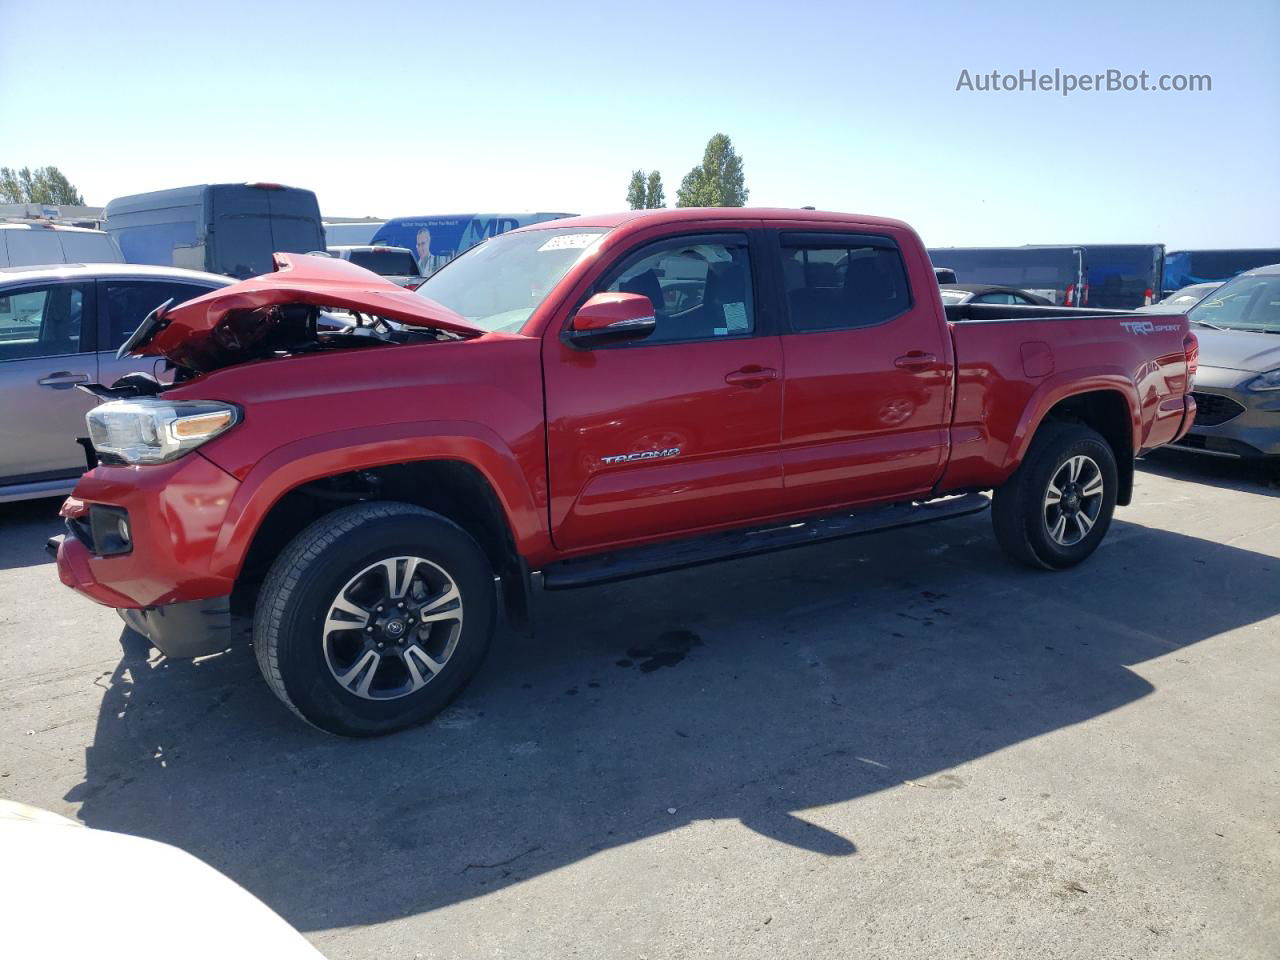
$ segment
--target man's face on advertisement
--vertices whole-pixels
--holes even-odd
[[[425,259],[430,253],[430,232],[426,229],[422,229],[417,232],[416,247],[419,260]]]

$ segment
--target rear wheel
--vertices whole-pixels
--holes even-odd
[[[336,511],[315,521],[291,542],[273,564],[257,601],[253,639],[259,664],[274,693],[299,716],[329,733],[370,737],[429,720],[461,691],[482,662],[494,629],[496,605],[493,573],[484,552],[464,530],[442,516],[407,503],[362,503]]]
[[[1041,426],[1025,459],[1007,483],[995,492],[992,510],[993,524],[998,542],[1011,558],[1029,566],[1045,569],[1065,569],[1081,562],[1095,550],[1107,532],[1114,510],[1118,486],[1118,473],[1112,448],[1097,432],[1081,424],[1051,423]]]

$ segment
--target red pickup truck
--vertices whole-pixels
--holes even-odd
[[[344,261],[278,254],[277,270],[147,316],[124,350],[168,358],[176,373],[172,386],[139,375],[93,390],[106,400],[87,417],[98,460],[62,509],[69,531],[54,542],[62,581],[120,614],[167,656],[197,656],[227,647],[233,610],[252,611],[255,653],[271,689],[304,720],[338,735],[376,735],[429,719],[462,689],[485,656],[500,605],[515,624],[527,624],[531,589],[580,586],[992,508],[996,537],[1012,558],[1044,569],[1064,569],[1088,557],[1106,533],[1115,505],[1130,502],[1135,456],[1179,438],[1192,423],[1196,343],[1183,316],[973,304],[944,310],[928,254],[912,229],[897,220],[796,210],[682,209],[556,220],[495,237],[458,258],[412,293]]]

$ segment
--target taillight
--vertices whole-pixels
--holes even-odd
[[[1064,303],[1067,306],[1074,306],[1075,292],[1076,288],[1074,283],[1069,283],[1066,288]]]
[[[1187,367],[1187,392],[1191,392],[1194,386],[1194,381],[1198,368],[1198,360],[1199,350],[1198,339],[1194,333],[1188,332],[1184,338],[1183,344]]]
[[[1152,288],[1147,288],[1144,292],[1144,306],[1150,306],[1153,302],[1153,292]]]

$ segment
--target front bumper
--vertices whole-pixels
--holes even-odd
[[[138,609],[118,609],[118,613],[129,627],[148,638],[152,645],[169,658],[191,658],[224,651],[231,644],[232,628],[230,597],[216,597],[205,600]]]
[[[68,522],[68,534],[51,540],[47,546],[56,553],[60,581],[98,603],[116,608],[127,623],[167,655],[177,657],[196,656],[225,649],[231,635],[229,600],[235,580],[211,572],[211,562],[238,481],[195,451],[170,464],[141,467],[100,466],[84,475],[60,513]],[[97,553],[82,521],[95,503],[127,510],[133,540],[130,552],[108,555]]]
[[[152,645],[169,658],[191,658],[223,651],[231,644],[232,622],[229,595],[197,601],[171,603],[166,605],[141,608],[117,608],[116,612],[129,627],[149,640]],[[48,538],[45,549],[55,557],[59,557],[65,542],[74,536],[63,534]]]
[[[1194,392],[1197,402],[1197,414],[1190,431],[1176,443],[1177,448],[1224,457],[1246,459],[1280,456],[1280,391],[1248,391],[1243,385],[1255,378],[1258,373],[1202,367],[1198,374]]]

